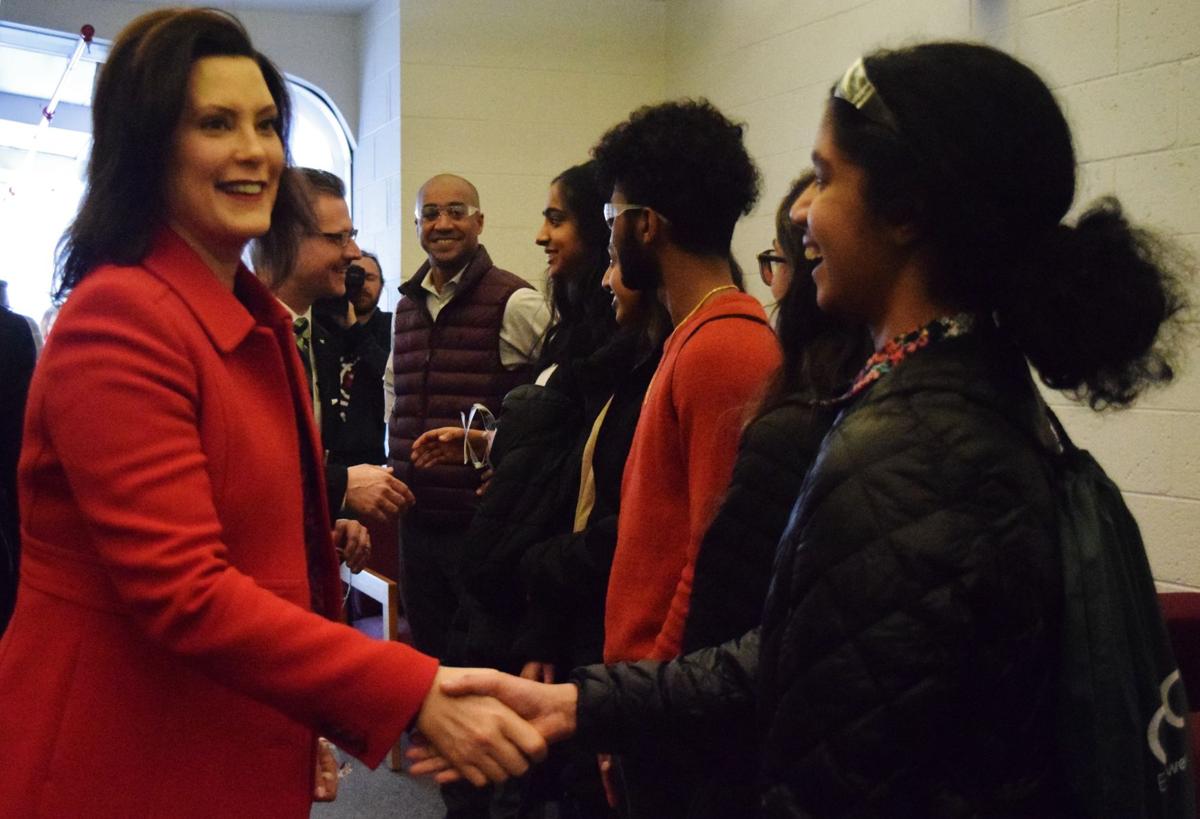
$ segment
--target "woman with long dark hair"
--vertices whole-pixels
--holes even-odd
[[[608,265],[608,230],[602,216],[590,212],[596,201],[604,202],[592,162],[570,167],[552,180],[542,226],[534,241],[546,251],[548,264],[546,273],[551,313],[549,325],[535,369],[541,374],[540,383],[546,383],[550,368],[590,355],[610,339],[615,327],[611,305],[600,282]]]
[[[1063,591],[1053,467],[1058,447],[1030,372],[1094,408],[1127,406],[1143,388],[1172,379],[1171,355],[1159,341],[1184,305],[1177,278],[1151,234],[1130,224],[1115,199],[1100,201],[1071,224],[1064,221],[1075,191],[1075,162],[1069,128],[1049,89],[1032,70],[1000,51],[976,44],[936,43],[872,54],[854,64],[834,89],[814,145],[817,195],[791,208],[810,255],[821,260],[813,272],[821,308],[867,325],[877,348],[849,389],[832,403],[840,413],[806,479],[777,555],[762,627],[741,640],[669,663],[581,668],[570,685],[537,690],[522,681],[487,674],[459,690],[496,691],[549,732],[576,733],[598,749],[622,748],[660,732],[720,737],[730,720],[757,719],[762,809],[769,816],[1010,817],[1075,815],[1056,754],[1056,700]]]
[[[505,707],[478,700],[460,709],[432,684],[452,672],[404,645],[370,640],[339,622],[341,592],[321,477],[320,451],[290,319],[268,290],[239,262],[247,241],[262,236],[285,254],[298,235],[315,229],[293,175],[285,173],[289,103],[284,79],[232,16],[218,11],[166,9],[136,17],[115,39],[96,86],[92,153],[84,202],[63,246],[60,296],[69,295],[32,383],[19,479],[24,551],[16,610],[0,644],[0,736],[7,766],[0,783],[0,816],[309,816],[312,801],[336,794],[336,766],[321,733],[374,766],[413,723],[479,783],[520,772],[545,749],[540,737]]]
[[[493,444],[482,443],[479,432],[449,427],[428,430],[413,444],[413,462],[418,466],[463,459],[463,438],[470,433],[473,447],[483,451],[490,447],[487,459],[495,468],[465,541],[460,580],[460,600],[448,637],[447,657],[453,662],[520,670],[511,645],[525,609],[526,596],[516,576],[526,547],[546,537],[569,530],[578,480],[563,480],[585,422],[586,399],[578,383],[580,369],[587,370],[587,360],[612,340],[615,324],[610,298],[600,284],[608,265],[608,231],[602,215],[603,197],[591,162],[571,167],[551,181],[541,227],[534,241],[547,253],[547,276],[553,319],[535,369],[540,373],[535,383],[516,388],[505,398]]]
[[[453,663],[500,667],[532,679],[553,680],[556,670],[601,660],[604,600],[615,541],[621,478],[644,396],[670,322],[658,299],[624,288],[615,262],[610,265],[609,232],[603,216],[604,195],[591,162],[568,169],[552,182],[537,243],[546,249],[554,319],[540,358],[538,383],[516,388],[505,398],[490,456],[495,468],[469,532],[461,574],[462,596],[452,624],[448,652]],[[593,756],[560,757],[526,795],[526,800],[565,799],[583,816],[606,813]],[[463,429],[441,428],[425,433],[414,445],[414,464],[462,458]]]

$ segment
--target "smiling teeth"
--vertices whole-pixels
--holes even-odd
[[[243,194],[257,194],[262,192],[266,186],[263,183],[249,182],[243,183],[228,183],[221,186],[229,192]]]
[[[804,256],[806,260],[814,261],[823,258],[820,252],[815,246],[806,246],[804,249]]]

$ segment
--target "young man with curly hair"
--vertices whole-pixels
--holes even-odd
[[[606,212],[611,228],[611,247],[628,288],[657,291],[675,324],[647,395],[625,470],[617,542],[606,600],[605,662],[671,658],[679,655],[701,541],[729,483],[741,429],[780,359],[780,351],[760,303],[736,285],[730,245],[736,220],[751,210],[758,196],[759,175],[743,144],[742,129],[705,101],[680,101],[643,108],[605,134],[592,152],[612,193]],[[687,772],[673,766],[670,753],[649,751],[619,760],[627,814],[635,816],[669,816],[687,814]]]

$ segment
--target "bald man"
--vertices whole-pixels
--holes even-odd
[[[532,367],[550,316],[544,297],[521,278],[495,266],[479,240],[484,224],[478,191],[466,178],[444,173],[428,180],[416,195],[415,223],[420,243],[429,258],[400,288],[402,296],[395,313],[393,352],[384,381],[394,386],[394,400],[389,413],[389,464],[414,493],[417,503],[401,521],[401,591],[415,645],[424,652],[444,658],[450,619],[457,607],[456,578],[465,532],[475,509],[480,477],[473,465],[441,465],[417,469],[410,462],[412,442],[427,429],[460,424],[460,414],[479,402],[498,415],[502,397],[512,388],[533,379]]]

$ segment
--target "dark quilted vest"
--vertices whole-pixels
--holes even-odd
[[[426,525],[465,527],[474,513],[479,476],[474,467],[451,464],[416,470],[410,461],[412,443],[422,432],[436,427],[461,425],[460,411],[469,412],[473,403],[482,403],[498,416],[502,399],[510,389],[531,379],[531,366],[505,371],[499,357],[499,338],[506,302],[516,290],[531,286],[520,277],[496,267],[482,245],[462,275],[454,298],[440,310],[436,322],[429,317],[422,285],[430,267],[427,261],[400,289],[402,297],[396,309],[393,365],[396,399],[389,421],[389,460],[398,478],[410,486],[418,502],[408,514]]]

